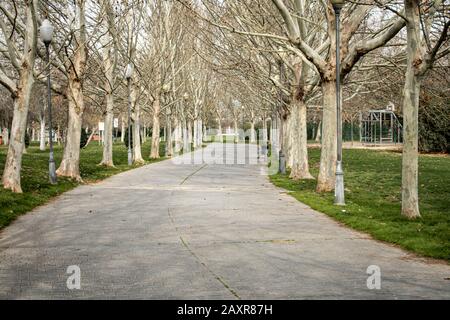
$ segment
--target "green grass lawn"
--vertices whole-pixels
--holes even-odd
[[[0,229],[12,222],[18,216],[46,202],[50,199],[64,192],[74,188],[78,183],[70,179],[62,178],[58,177],[58,185],[52,185],[48,183],[48,147],[46,151],[40,151],[38,146],[32,145],[27,150],[23,157],[21,181],[23,192],[22,194],[13,193],[0,187]],[[81,176],[85,183],[101,180],[118,173],[138,167],[134,165],[130,167],[127,164],[127,150],[125,146],[119,142],[114,145],[113,152],[113,157],[115,168],[107,168],[97,164],[101,162],[102,156],[102,147],[96,141],[92,141],[86,148],[81,150],[80,161],[80,168]],[[148,155],[150,154],[150,142],[145,142],[142,147],[142,156],[147,159],[146,163],[159,161],[162,159],[152,160],[148,160]],[[0,146],[0,172],[3,172],[7,149],[5,146]],[[57,168],[62,158],[62,147],[55,146],[55,159]],[[164,143],[160,143],[160,154],[164,154]]]
[[[368,233],[377,239],[396,244],[406,249],[428,257],[450,260],[450,156],[439,156],[421,155],[419,161],[419,187],[420,209],[422,218],[411,221],[401,216],[401,154],[397,153],[368,150],[344,150],[343,159],[344,165],[346,196],[346,206],[342,207],[333,205],[334,193],[320,194],[315,192],[316,180],[293,181],[286,175],[277,174],[270,177],[271,181],[276,185],[289,190],[291,195],[316,210],[323,212],[350,227]],[[320,158],[320,148],[309,148],[310,165],[312,174],[317,178]]]

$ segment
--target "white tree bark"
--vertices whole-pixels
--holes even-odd
[[[182,128],[180,119],[177,116],[176,120],[175,131],[175,152],[179,154],[183,145]]]
[[[202,142],[207,140],[207,128],[205,123],[204,125],[202,120],[202,138],[201,145],[202,143]]]
[[[159,151],[160,135],[160,103],[158,95],[153,102],[153,119],[152,136],[152,140],[150,158],[152,159],[156,159],[160,157]]]
[[[106,92],[106,113],[104,121],[103,146],[103,155],[102,160],[100,164],[106,166],[110,167],[114,167],[113,158],[113,138],[114,106],[114,101],[113,97],[112,92]]]
[[[322,124],[322,120],[321,122],[320,120],[317,126],[315,140],[316,143],[320,143],[321,141]]]
[[[197,148],[201,146],[202,145],[203,135],[203,130],[202,120],[200,119],[195,119],[194,122],[194,133],[193,137],[194,143],[194,148]]]
[[[194,140],[193,142],[193,134],[192,121],[190,120],[189,119],[187,123],[188,129],[187,127],[188,133],[188,138],[189,144],[193,144]]]
[[[142,159],[141,147],[141,141],[140,134],[141,128],[140,124],[141,118],[140,106],[136,99],[136,93],[137,89],[132,84],[131,97],[131,102],[133,111],[132,118],[134,123],[132,132],[133,136],[133,162],[141,164],[146,162]]]
[[[68,126],[65,146],[62,161],[56,173],[60,176],[70,177],[81,182],[79,167],[80,155],[80,142],[82,123],[82,117],[84,110],[83,81],[86,64],[86,45],[85,22],[85,0],[76,0],[75,31],[74,29],[76,48],[73,57],[73,63],[69,66],[68,77],[68,83],[67,92],[69,113],[68,116]]]
[[[190,145],[188,127],[187,121],[185,118],[183,121],[183,153],[190,152]]]
[[[313,178],[309,171],[308,155],[307,144],[307,111],[305,103],[301,100],[299,101],[294,101],[294,105],[292,106],[293,112],[292,116],[295,117],[295,120],[293,119],[294,126],[292,131],[293,135],[293,147],[292,151],[293,155],[293,163],[291,169],[290,178],[295,180],[304,179],[313,179]]]
[[[199,119],[198,126],[199,124],[198,137],[198,146],[201,147],[203,142],[203,123],[202,119]]]
[[[167,141],[166,145],[167,155],[165,156],[171,157],[173,154],[173,135],[172,128],[171,117],[169,116],[170,117],[166,117],[167,122],[166,125],[167,137]]]
[[[46,132],[45,127],[46,125],[45,120],[45,116],[42,114],[40,114],[40,119],[39,117],[40,123],[40,135],[39,137],[40,147],[39,147],[41,151],[44,151],[46,148],[46,140],[45,142]]]
[[[121,116],[121,142],[124,143],[126,127],[125,118],[124,116]]]
[[[405,0],[405,13],[407,20],[407,69],[405,79],[403,102],[403,137],[404,141],[403,145],[402,166],[402,207],[401,214],[411,219],[420,217],[418,193],[418,114],[421,79],[419,75],[419,69],[423,59],[423,54],[421,46],[419,5],[417,0]]]
[[[69,177],[81,182],[80,170],[79,172],[80,150],[80,143],[82,124],[82,115],[84,108],[84,101],[81,86],[79,81],[69,80],[68,92],[69,100],[69,107],[68,124],[65,147],[64,149],[63,158],[59,167],[56,173],[60,176]]]
[[[336,89],[334,81],[322,81],[323,107],[322,132],[322,138],[321,153],[319,173],[316,191],[319,192],[328,192],[334,190],[335,184],[335,175],[337,155],[336,116]]]
[[[198,145],[198,120],[196,119],[194,119],[193,126],[193,145],[194,149],[196,149]]]
[[[254,143],[256,142],[255,125],[255,121],[253,118],[250,123],[251,127],[250,128],[250,143]]]
[[[294,149],[294,131],[295,121],[297,120],[295,115],[293,113],[291,109],[283,122],[283,151],[285,156],[286,162],[286,167],[292,168],[294,160],[293,147]]]
[[[3,128],[2,132],[2,136],[3,144],[5,145],[9,145],[9,132],[8,128],[4,127],[6,128]]]
[[[22,59],[20,63],[19,78],[15,92],[13,92],[13,101],[14,105],[13,118],[11,129],[11,138],[10,140],[2,178],[3,187],[17,193],[22,193],[21,182],[21,177],[22,155],[25,147],[24,143],[30,97],[34,81],[33,70],[35,61],[35,57],[37,42],[37,24],[35,8],[37,8],[37,0],[26,2],[26,32]]]
[[[222,143],[223,142],[222,133],[222,128],[221,121],[219,118],[218,125],[218,133],[217,135],[218,141]]]
[[[33,122],[31,129],[31,141],[34,142],[36,141],[36,132],[35,127]]]
[[[108,33],[100,39],[103,46],[102,53],[103,51],[103,62],[104,82],[103,87],[106,93],[106,112],[104,121],[103,142],[103,156],[100,164],[109,167],[114,167],[113,158],[113,142],[114,120],[114,99],[113,95],[115,78],[114,77],[115,70],[117,63],[117,50],[114,50],[115,42],[114,28],[112,25],[114,20],[112,11],[108,3],[103,3],[106,9],[106,26],[108,26]]]
[[[267,124],[267,120],[264,116],[263,118],[262,121],[262,135],[260,135],[260,136],[262,140],[263,141],[259,142],[265,145],[266,144],[268,140]]]

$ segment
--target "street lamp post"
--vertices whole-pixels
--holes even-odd
[[[128,103],[128,166],[132,165],[132,159],[131,138],[131,79],[133,71],[133,67],[131,63],[130,62],[127,66],[126,70],[125,75],[127,81]]]
[[[337,205],[345,205],[344,186],[344,174],[342,164],[342,128],[341,107],[340,84],[340,17],[340,13],[343,6],[344,6],[345,0],[331,0],[335,14],[336,40],[336,88],[337,132],[337,154],[336,171],[335,194],[335,198],[334,203]]]
[[[49,125],[49,146],[50,150],[49,155],[49,180],[51,184],[56,184],[57,182],[55,163],[54,159],[53,142],[52,119],[51,89],[50,68],[49,46],[52,40],[53,32],[54,28],[51,24],[49,20],[45,19],[42,23],[40,30],[40,39],[44,42],[46,49],[47,76],[47,101],[48,105]]]
[[[185,92],[183,96],[183,101],[184,99],[183,106],[183,118],[184,124],[183,143],[183,153],[187,153],[190,148],[189,142],[188,139],[189,135],[188,131],[188,127],[185,112],[185,107],[186,107],[189,96],[187,92]]]

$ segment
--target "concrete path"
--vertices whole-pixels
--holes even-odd
[[[272,185],[265,174],[266,165],[257,163],[256,146],[252,145],[245,151],[245,145],[214,144],[194,153],[195,163],[191,164],[191,155],[150,165],[115,176],[95,185],[84,185],[66,193],[50,203],[23,216],[0,233],[0,298],[16,299],[41,298],[67,299],[74,298],[213,299],[359,299],[450,298],[450,266],[443,263],[432,263],[394,247],[373,240],[368,236],[341,226],[323,214],[314,211]],[[381,271],[381,290],[368,290],[366,269],[371,265],[377,265]],[[67,289],[67,267],[77,265],[81,273],[81,289]]]

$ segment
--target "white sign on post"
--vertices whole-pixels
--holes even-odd
[[[99,122],[98,125],[99,131],[104,131],[104,122]]]
[[[114,118],[114,128],[118,128],[119,127],[119,123],[118,118]]]

